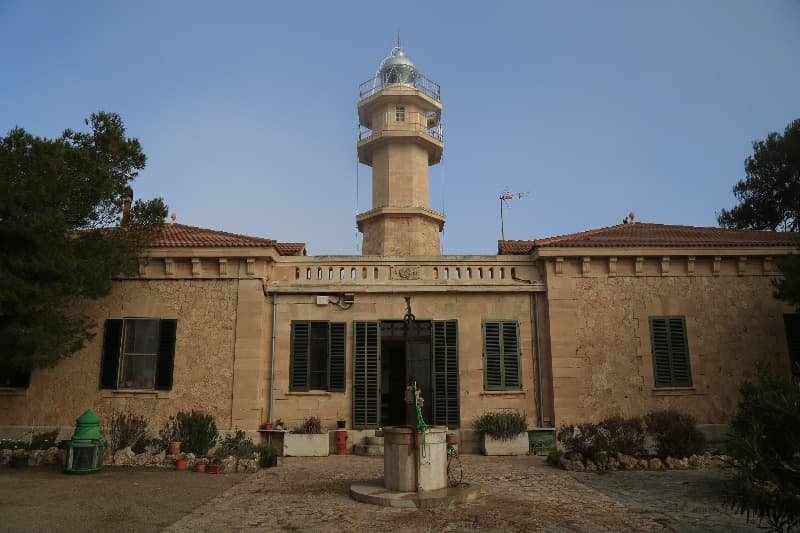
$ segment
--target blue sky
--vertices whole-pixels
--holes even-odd
[[[730,187],[743,176],[743,161],[752,151],[751,143],[800,116],[800,3],[796,0],[749,1],[465,2],[57,2],[0,0],[0,129],[3,135],[17,124],[40,136],[57,136],[65,128],[80,129],[83,119],[96,110],[117,111],[148,156],[148,165],[134,184],[137,197],[163,196],[181,223],[307,244],[310,254],[357,254],[355,213],[369,209],[371,169],[356,163],[358,85],[373,75],[400,30],[404,48],[423,74],[441,84],[446,147],[442,163],[431,168],[431,207],[448,215],[442,242],[446,254],[492,254],[500,234],[498,196],[505,190],[531,193],[505,209],[506,239],[532,239],[618,224],[631,209],[642,222],[716,226],[716,212],[735,203]]]

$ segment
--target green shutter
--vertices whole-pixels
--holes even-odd
[[[784,314],[784,320],[788,350],[792,373],[796,376],[800,376],[800,314]]]
[[[685,321],[684,317],[650,317],[650,324],[654,372],[655,387],[673,387],[688,386],[692,384],[687,340],[686,336]]]
[[[503,359],[503,373],[504,381],[503,386],[508,389],[513,388],[519,389],[521,386],[520,351],[519,340],[519,323],[515,321],[513,322],[502,322],[502,329]]]
[[[373,322],[355,321],[354,325],[353,382],[353,424],[354,428],[378,427],[380,423],[380,349],[379,322]]]
[[[107,319],[105,323],[102,358],[101,365],[100,389],[116,389],[118,386],[118,375],[121,350],[123,323],[123,319]]]
[[[672,371],[672,380],[675,386],[683,386],[688,387],[692,385],[691,374],[685,326],[685,320],[681,317],[668,318]]]
[[[483,322],[484,384],[484,388],[488,390],[502,388],[503,384],[502,373],[502,352],[500,330],[500,322]]]
[[[457,329],[457,321],[453,320],[443,321],[433,321],[432,347],[434,373],[433,380],[434,384],[433,399],[433,425],[445,425],[451,428],[459,427],[459,405]]]
[[[177,326],[177,319],[162,319],[159,324],[159,343],[155,383],[156,390],[170,390],[173,385],[174,361]]]
[[[329,327],[329,347],[328,370],[328,391],[344,392],[346,385],[346,376],[345,372],[346,356],[346,323],[331,323]]]
[[[520,349],[519,334],[519,323],[515,321],[483,321],[484,370],[484,389],[491,390],[521,389]]]
[[[290,382],[290,391],[309,391],[309,367],[310,363],[309,359],[310,343],[310,321],[292,321],[291,326]]]

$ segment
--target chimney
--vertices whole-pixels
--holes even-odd
[[[130,221],[130,217],[131,205],[133,197],[133,193],[132,189],[128,188],[126,192],[126,196],[123,202],[123,210],[121,223],[121,227],[127,227]]]

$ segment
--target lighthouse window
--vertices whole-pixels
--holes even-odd
[[[401,105],[397,105],[395,108],[395,120],[399,122],[401,122],[405,121],[405,107]]]

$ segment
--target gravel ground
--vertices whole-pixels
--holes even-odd
[[[326,458],[283,458],[278,468],[261,471],[205,506],[175,523],[167,530],[173,532],[198,531],[534,531],[645,531],[662,530],[663,526],[627,510],[624,505],[582,484],[563,471],[546,466],[542,457],[488,457],[466,454],[463,458],[465,481],[481,486],[481,495],[477,502],[452,508],[417,511],[388,508],[355,502],[348,497],[349,484],[381,478],[384,460],[380,457],[335,456]]]
[[[49,468],[0,469],[0,531],[171,531],[511,531],[752,531],[756,527],[723,507],[718,497],[723,473],[717,469],[658,472],[617,472],[603,475],[571,473],[547,466],[541,456],[489,457],[478,455],[463,455],[464,480],[481,488],[477,502],[459,506],[421,511],[389,508],[354,502],[348,494],[350,484],[382,478],[383,461],[381,457],[335,456],[319,458],[280,458],[279,466],[252,474],[205,475],[188,472],[118,468],[106,468],[99,474],[71,477]]]
[[[644,471],[629,471],[606,474],[572,473],[574,478],[612,498],[622,502],[630,509],[676,531],[687,532],[760,532],[757,519],[747,522],[743,516],[735,513],[723,503],[722,496],[727,475],[724,469],[716,468],[706,468],[697,470],[675,470],[658,472]]]
[[[0,468],[0,531],[19,532],[77,532],[82,531],[105,532],[133,531],[140,532],[157,532],[227,490],[237,483],[249,477],[244,474],[205,475],[187,471],[115,467],[106,467],[96,474],[78,475],[67,475],[51,467],[33,467],[13,469],[6,466]]]

